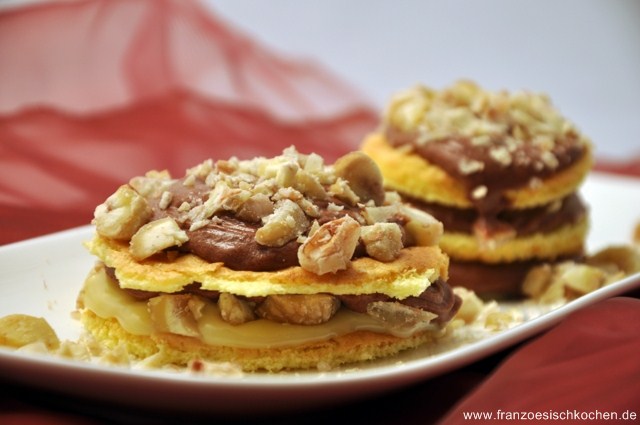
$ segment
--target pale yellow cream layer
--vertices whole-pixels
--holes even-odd
[[[365,314],[359,314],[343,308],[329,321],[320,325],[307,326],[283,324],[261,319],[239,325],[232,325],[222,321],[217,304],[207,301],[202,317],[197,321],[202,341],[210,345],[247,348],[268,348],[288,346],[320,341],[361,330],[385,333],[390,333],[379,321]],[[89,309],[102,318],[115,318],[127,332],[137,335],[150,335],[155,332],[147,307],[147,302],[136,299],[120,289],[109,280],[102,267],[97,267],[89,274],[81,295],[84,308]],[[394,331],[395,336],[411,336],[409,335],[399,335]]]

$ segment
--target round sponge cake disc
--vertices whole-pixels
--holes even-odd
[[[414,153],[408,148],[395,148],[388,143],[384,135],[375,133],[368,136],[363,142],[362,150],[374,160],[380,168],[385,180],[385,185],[389,188],[426,202],[432,202],[459,208],[471,208],[472,204],[468,199],[467,190],[462,183],[451,176],[438,166],[429,162],[420,156]],[[517,189],[510,189],[503,194],[510,203],[510,207],[516,209],[523,209],[547,204],[575,192],[590,170],[592,163],[591,151],[587,149],[587,154],[583,155],[580,160],[563,170],[543,180],[536,180],[536,185],[530,185]]]
[[[577,223],[566,225],[552,232],[546,233],[539,232],[534,234],[502,241],[495,241],[483,246],[474,235],[469,234],[445,232],[440,242],[440,246],[453,259],[467,261],[479,261],[491,264],[538,259],[553,259],[569,255],[582,254],[584,247],[584,242],[588,229],[588,219],[584,217]]]

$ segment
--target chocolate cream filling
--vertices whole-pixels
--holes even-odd
[[[255,239],[255,234],[262,223],[245,221],[228,214],[222,214],[203,227],[191,232],[189,222],[181,222],[181,227],[188,233],[189,241],[180,247],[180,251],[194,254],[210,262],[223,262],[226,267],[236,270],[263,271],[271,271],[299,265],[297,254],[300,243],[293,240],[280,247],[271,247],[258,244]],[[461,304],[461,299],[453,293],[451,288],[443,279],[437,279],[421,295],[400,300],[395,300],[383,294],[374,294],[343,296],[337,296],[345,307],[360,313],[366,312],[366,306],[373,301],[393,301],[436,314],[435,322],[441,324],[448,322],[458,310]],[[170,203],[167,208],[159,208],[158,199],[148,199],[153,212],[153,220],[170,216],[177,220],[182,216],[178,209],[183,202],[195,205],[205,202],[211,189],[203,182],[197,179],[194,185],[185,186],[182,180],[178,180],[167,189],[172,194]],[[323,201],[315,201],[320,210],[319,225],[347,214],[355,216],[359,211],[336,198]],[[219,296],[219,292],[202,290],[196,281],[181,292],[199,295],[216,301]],[[149,299],[160,293],[125,289],[131,295],[140,299]],[[365,247],[359,246],[354,253],[354,258],[366,255]],[[117,281],[113,269],[107,268],[108,276]],[[259,304],[265,297],[254,297],[250,300]],[[342,208],[328,209],[329,201]]]
[[[520,237],[532,235],[536,233],[549,233],[568,225],[574,224],[581,220],[587,213],[585,205],[577,194],[574,193],[551,204],[534,208],[515,210],[504,210],[491,215],[483,215],[474,209],[460,209],[433,203],[427,203],[420,200],[403,195],[404,199],[414,207],[430,214],[442,222],[446,232],[473,234],[482,233],[484,237],[490,238],[495,235],[507,233],[511,234],[515,237]]]
[[[431,140],[425,143],[419,143],[420,137],[418,133],[403,131],[388,125],[385,136],[389,144],[395,147],[409,145],[415,153],[431,163],[435,164],[457,180],[462,182],[467,191],[467,197],[477,210],[484,213],[490,213],[500,211],[509,207],[508,202],[503,195],[506,190],[522,188],[530,185],[533,179],[545,179],[569,167],[579,161],[587,152],[587,147],[580,142],[578,135],[572,132],[556,140],[550,149],[544,149],[532,143],[521,143],[514,149],[506,141],[496,136],[487,144],[474,144],[470,138],[462,136]],[[495,148],[511,148],[508,165],[495,159]],[[481,186],[487,187],[487,195],[483,197],[472,197],[472,191]],[[482,169],[473,172],[460,165],[466,163],[482,164]],[[553,166],[548,165],[551,159]]]
[[[230,214],[222,213],[206,225],[196,230],[189,230],[190,222],[184,222],[180,224],[187,234],[190,240],[180,247],[180,251],[192,253],[209,262],[224,262],[225,266],[234,270],[261,271],[271,271],[299,265],[297,254],[300,242],[293,240],[280,247],[262,246],[255,240],[256,231],[261,227],[261,222],[251,222],[239,219]],[[170,216],[180,223],[181,215],[178,208],[185,202],[194,205],[205,203],[211,188],[198,179],[193,186],[185,186],[181,179],[167,189],[172,195],[172,201],[166,209],[159,208],[158,199],[150,199],[149,203],[153,211],[153,220]],[[337,199],[330,199],[325,201],[315,201],[321,212],[317,222],[321,224],[348,214],[354,216],[358,214],[357,210]],[[355,251],[354,257],[364,256],[364,249],[361,247]],[[329,201],[343,209],[327,209]]]

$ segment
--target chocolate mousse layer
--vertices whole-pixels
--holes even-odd
[[[189,240],[179,248],[181,252],[192,253],[209,262],[224,262],[225,266],[234,270],[261,271],[272,271],[300,265],[296,254],[301,243],[294,239],[279,247],[261,245],[256,240],[255,235],[261,225],[260,221],[242,220],[231,214],[219,214],[207,224],[194,230],[189,230],[192,223],[184,220],[180,208],[182,204],[201,205],[206,201],[211,190],[203,181],[197,180],[188,186],[184,184],[184,179],[180,179],[167,188],[166,192],[170,193],[171,202],[164,209],[160,206],[158,198],[149,200],[155,220],[169,216],[181,221],[181,226],[187,233]],[[313,204],[318,208],[318,223],[321,224],[347,215],[358,217],[357,209],[336,198],[318,201]],[[364,248],[360,247],[354,252],[354,257],[365,255]]]
[[[259,225],[235,219],[229,216],[220,216],[220,218],[197,230],[186,232],[189,236],[189,241],[183,245],[182,250],[192,253],[210,262],[223,262],[226,267],[236,270],[270,271],[298,265],[297,251],[300,244],[293,240],[280,247],[269,247],[258,244],[254,238]]]
[[[564,226],[574,224],[581,220],[587,214],[587,210],[579,195],[574,193],[549,205],[534,208],[517,210],[504,210],[494,215],[482,215],[479,211],[472,209],[460,209],[434,203],[427,203],[417,199],[404,196],[402,197],[414,207],[420,209],[432,215],[442,222],[446,232],[473,234],[480,232],[486,237],[506,232],[512,234],[516,237],[528,236],[537,233],[549,233],[559,229]]]
[[[396,300],[401,304],[433,313],[437,315],[436,323],[443,324],[451,320],[461,305],[461,299],[455,295],[447,282],[441,279],[436,279],[420,296],[408,297],[402,300]],[[393,301],[392,297],[382,294],[365,294],[361,295],[342,295],[338,297],[341,301],[343,305],[352,310],[361,313],[366,313],[368,305],[372,302],[385,301]]]
[[[509,205],[503,195],[506,190],[522,188],[558,173],[579,161],[587,152],[587,147],[575,133],[570,132],[556,139],[552,145],[543,147],[532,143],[516,143],[510,138],[494,136],[479,144],[469,137],[453,136],[421,143],[421,135],[414,131],[402,131],[389,125],[386,130],[386,139],[394,147],[410,146],[412,151],[432,164],[436,164],[450,175],[462,182],[467,191],[469,201],[480,211],[489,213],[507,209]],[[478,187],[487,196],[477,196]]]

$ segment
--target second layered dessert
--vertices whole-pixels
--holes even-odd
[[[174,178],[167,172],[152,171],[119,187],[95,212],[96,235],[85,245],[98,260],[77,299],[84,327],[106,348],[123,347],[132,358],[152,360],[157,366],[184,366],[194,362],[231,362],[246,371],[277,371],[285,369],[326,368],[395,355],[400,351],[435,342],[462,302],[447,284],[448,258],[437,245],[443,226],[430,215],[402,204],[397,194],[385,192],[378,166],[361,152],[351,152],[329,166],[316,154],[300,154],[293,146],[274,158],[208,160],[188,170],[184,177]]]
[[[381,129],[364,140],[363,149],[380,167],[388,188],[399,192],[416,207],[428,212],[443,222],[445,231],[440,246],[451,257],[450,284],[468,287],[485,296],[511,296],[520,294],[522,280],[530,268],[537,264],[582,256],[588,225],[587,209],[576,191],[592,166],[592,149],[589,140],[580,133],[573,124],[559,114],[545,95],[526,92],[490,92],[469,81],[462,81],[440,91],[420,86],[394,96],[386,111]]]

